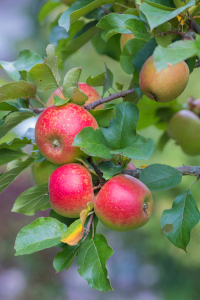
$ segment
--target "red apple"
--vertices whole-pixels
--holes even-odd
[[[73,163],[69,163],[71,164],[64,165],[55,170],[49,177],[49,196],[51,205],[55,212],[63,216],[70,218],[75,218],[79,217],[81,211],[87,208],[87,203],[94,200],[93,186],[92,182],[92,178],[90,172],[86,168],[79,164]]]
[[[69,103],[64,105],[56,107],[54,105],[47,108],[39,117],[36,124],[35,131],[35,137],[36,143],[40,151],[45,158],[53,163],[60,165],[77,161],[76,160],[76,157],[82,155],[87,156],[79,149],[81,148],[72,146],[74,138],[83,128],[88,127],[98,128],[98,125],[94,117],[87,111],[82,107],[73,103]]]
[[[100,100],[98,99],[102,99],[101,98],[98,92],[91,86],[87,84],[83,83],[78,83],[80,90],[88,96],[88,100],[85,103],[85,105],[87,105],[94,102],[95,101]],[[54,100],[53,96],[57,95],[59,97],[62,99],[66,99],[60,90],[60,89],[56,89],[51,95],[47,101],[46,105],[49,106],[54,104]],[[95,108],[96,110],[105,108],[104,107],[103,103]],[[61,88],[62,91],[62,86]]]
[[[127,231],[131,230],[136,229],[142,226],[148,221],[153,209],[153,201],[151,193],[149,189],[142,182],[135,178],[131,176],[127,175],[118,175],[107,181],[98,194],[94,201],[94,209],[95,213],[100,221],[107,227],[113,230],[120,231]]]

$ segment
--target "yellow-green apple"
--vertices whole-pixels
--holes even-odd
[[[42,184],[48,183],[49,175],[50,177],[51,173],[59,167],[57,164],[54,164],[49,161],[45,159],[43,161],[32,164],[32,168],[31,166],[33,176],[35,183],[39,185]]]
[[[83,128],[88,127],[98,128],[98,125],[94,117],[87,111],[82,107],[76,104],[72,103],[68,103],[61,106],[51,106],[44,110],[37,120],[35,130],[35,138],[38,148],[42,154],[45,158],[53,163],[60,165],[77,161],[76,160],[76,157],[82,155],[87,156],[79,149],[81,148],[72,146],[75,137]]]
[[[85,105],[87,105],[94,102],[95,101],[99,100],[101,98],[98,92],[91,86],[85,83],[78,83],[80,90],[88,96],[88,100],[85,103]],[[65,99],[65,97],[62,92],[62,86],[60,91],[60,89],[55,90],[51,95],[47,101],[46,105],[49,106],[54,104],[54,100],[55,99],[52,97],[56,95],[62,99]],[[94,108],[97,110],[102,109],[104,108],[104,104],[102,104]]]
[[[189,69],[187,64],[183,61],[175,65],[171,65],[164,69],[159,72],[156,69],[154,62],[154,56],[150,56],[146,61],[143,66],[140,73],[139,80],[140,86],[143,93],[149,98],[158,102],[169,102],[173,100],[179,96],[184,90],[188,82],[189,78]]]
[[[136,229],[144,225],[149,219],[152,212],[153,206],[153,201],[151,193],[147,186],[137,179],[131,176],[127,175],[117,175],[107,181],[101,189],[94,201],[94,209],[95,213],[100,221],[107,227],[113,230],[120,231],[127,231],[131,230]]]
[[[167,131],[169,136],[177,141],[180,146],[185,153],[189,155],[199,155],[200,153],[200,121],[197,115],[196,115],[192,112],[188,110],[182,110],[173,115],[173,117],[169,120]]]
[[[70,218],[75,218],[79,217],[81,211],[87,207],[88,202],[94,201],[94,194],[93,189],[92,178],[90,172],[86,168],[79,164],[73,163],[69,163],[58,168],[50,175],[49,180],[49,197],[51,205],[54,211],[63,216]]]
[[[135,38],[134,34],[130,33],[131,34],[121,34],[120,41],[121,51],[123,51],[123,48],[126,42],[134,38]]]

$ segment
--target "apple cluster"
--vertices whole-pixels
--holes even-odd
[[[84,127],[91,127],[98,130],[98,125],[94,117],[85,109],[81,106],[71,102],[60,106],[54,105],[54,100],[53,96],[56,95],[65,100],[62,90],[58,89],[50,96],[47,102],[47,107],[39,117],[36,124],[35,131],[35,138],[37,146],[45,159],[40,162],[33,164],[32,168],[33,176],[37,184],[49,183],[49,196],[51,205],[55,212],[67,218],[78,218],[83,210],[87,208],[88,202],[94,202],[94,211],[98,218],[104,225],[113,230],[120,231],[129,231],[140,227],[148,221],[152,212],[153,204],[153,200],[150,190],[140,181],[132,176],[121,174],[113,177],[103,184],[99,192],[95,196],[91,173],[76,158],[80,156],[88,157],[85,153],[81,151],[79,147],[72,146],[75,137]],[[87,104],[100,99],[100,96],[94,88],[84,83],[79,83],[79,89],[88,96]],[[135,166],[130,162],[127,166],[128,169],[135,169]],[[102,108],[102,106],[95,108],[97,109]]]

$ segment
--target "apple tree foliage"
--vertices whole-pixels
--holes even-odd
[[[38,16],[38,22],[42,22],[60,6],[62,12],[51,24],[50,43],[46,49],[46,55],[44,59],[30,50],[23,50],[15,62],[0,61],[0,65],[11,78],[11,82],[0,87],[0,111],[8,112],[0,121],[0,139],[17,125],[27,119],[39,115],[45,106],[39,98],[37,93],[63,86],[63,90],[66,100],[54,97],[56,106],[62,105],[70,101],[76,103],[76,98],[83,106],[88,97],[78,89],[78,85],[81,69],[76,66],[66,74],[62,81],[58,71],[70,56],[89,41],[100,55],[107,55],[119,62],[123,72],[132,75],[130,82],[131,93],[123,95],[123,84],[114,81],[112,71],[105,67],[105,72],[91,75],[86,82],[93,87],[102,86],[102,99],[107,91],[118,90],[111,100],[123,96],[120,103],[115,104],[107,102],[104,109],[90,112],[97,120],[100,129],[85,128],[75,136],[73,144],[94,159],[98,157],[107,160],[100,163],[98,167],[104,179],[108,180],[118,173],[123,172],[137,177],[152,191],[163,191],[173,188],[181,182],[183,173],[181,169],[161,164],[152,164],[143,169],[131,170],[124,170],[131,159],[138,160],[144,159],[148,160],[154,149],[153,141],[138,134],[138,130],[154,125],[163,131],[158,147],[162,150],[169,139],[166,132],[167,123],[173,114],[182,109],[182,105],[178,104],[177,99],[169,103],[158,103],[143,96],[139,84],[139,74],[144,63],[149,56],[154,55],[158,72],[169,65],[177,64],[184,59],[188,65],[191,73],[200,59],[200,28],[198,24],[200,15],[200,6],[196,0],[182,1],[183,5],[177,8],[172,0],[152,0],[136,1],[137,8],[117,4],[112,0],[78,0],[69,7],[58,0],[49,0],[42,6]],[[77,256],[78,271],[91,287],[103,291],[112,290],[106,267],[106,262],[113,252],[102,234],[96,234],[97,219],[93,213],[91,204],[77,220],[64,218],[51,210],[49,217],[40,217],[18,232],[15,244],[16,255],[28,254],[54,246],[60,249],[52,263],[57,272],[68,269]],[[171,224],[172,230],[164,233],[171,243],[185,251],[190,239],[190,232],[199,221],[200,215],[197,205],[188,186],[188,190],[182,192],[174,201],[171,209],[164,210],[161,219],[161,226],[165,231],[165,225]],[[7,163],[6,172],[0,176],[0,192],[7,188],[26,168],[43,159],[29,130],[22,138],[15,138],[9,142],[0,144],[0,165]],[[30,216],[41,210],[43,211],[50,208],[48,192],[48,183],[32,187],[25,191],[16,199],[12,211]],[[120,46],[120,34],[133,33],[135,37],[127,42],[121,53]],[[86,158],[79,156],[78,160],[96,177],[96,171]],[[30,101],[32,98],[41,104],[41,108],[34,108]],[[32,145],[32,151],[28,154],[23,150],[26,145]],[[199,169],[192,172],[188,171],[188,175],[199,174]],[[90,225],[92,215],[93,226]],[[120,9],[115,10],[116,4]]]

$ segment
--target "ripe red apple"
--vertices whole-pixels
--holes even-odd
[[[199,155],[200,153],[200,120],[198,116],[192,112],[188,110],[182,110],[178,112],[169,120],[167,131],[169,136],[177,141],[180,146],[185,153],[189,155]]]
[[[113,230],[120,231],[127,231],[132,230],[138,228],[142,226],[148,221],[153,209],[153,201],[152,196],[150,191],[142,182],[135,178],[131,176],[127,175],[117,175],[106,182],[98,194],[94,201],[94,209],[95,213],[100,221],[107,227]]]
[[[158,73],[154,64],[154,57],[150,56],[146,61],[143,66],[140,73],[139,80],[140,86],[143,93],[149,98],[156,101],[161,102],[169,102],[177,98],[184,90],[188,82],[189,78],[189,69],[186,63],[183,61],[175,65],[167,67],[159,72]]]
[[[85,105],[87,105],[94,102],[95,101],[100,100],[98,99],[102,99],[101,98],[98,92],[91,86],[87,84],[83,83],[78,83],[80,90],[88,96],[88,100],[85,103]],[[47,101],[46,105],[49,106],[54,104],[54,100],[53,96],[57,95],[59,97],[62,99],[66,99],[60,90],[60,89],[56,89],[51,95]],[[104,108],[104,104],[102,104],[94,108],[97,110],[102,109]],[[61,88],[62,91],[62,86]]]
[[[73,163],[69,163],[71,164],[64,165],[55,170],[49,177],[49,196],[51,205],[55,212],[63,216],[70,218],[75,218],[79,217],[81,211],[87,208],[87,203],[94,200],[94,194],[93,189],[92,178],[90,172],[86,168],[79,164]]]
[[[39,185],[42,184],[48,183],[49,175],[50,177],[51,173],[59,167],[57,164],[54,164],[49,161],[45,159],[46,160],[32,164],[32,172],[35,183]]]
[[[87,111],[82,107],[76,104],[72,103],[68,103],[57,107],[53,105],[47,108],[39,117],[36,123],[35,132],[35,137],[36,143],[40,151],[45,158],[53,163],[60,165],[77,161],[76,160],[76,157],[81,155],[86,156],[80,149],[81,148],[72,146],[74,138],[83,128],[88,127],[98,128],[98,125],[94,117]]]

